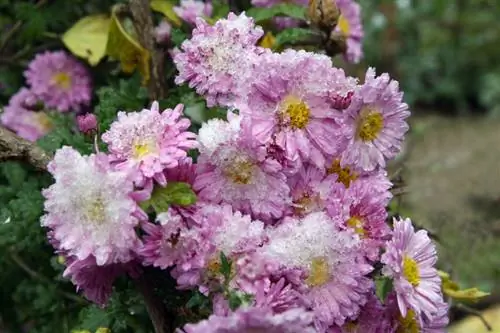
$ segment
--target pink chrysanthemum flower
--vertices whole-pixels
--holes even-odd
[[[98,124],[96,115],[95,114],[89,113],[86,114],[77,116],[77,125],[80,132],[85,133],[89,133],[97,129]]]
[[[52,130],[53,126],[48,115],[42,111],[34,111],[37,107],[37,98],[31,91],[25,88],[21,88],[16,94],[12,96],[8,104],[0,115],[0,122],[6,127],[10,129],[21,137],[30,141],[35,141]]]
[[[168,212],[159,214],[157,217],[158,224],[148,223],[144,223],[140,226],[146,233],[143,239],[143,243],[137,252],[142,259],[143,265],[150,265],[164,269],[172,266],[181,261],[186,260],[195,255],[198,244],[197,233],[188,228],[181,215],[177,213],[174,209],[170,208]]]
[[[250,70],[252,63],[257,55],[265,50],[254,46],[263,34],[262,28],[254,26],[254,21],[243,13],[238,16],[231,12],[226,19],[218,20],[213,27],[200,18],[196,19],[196,27],[193,31],[191,39],[185,41],[181,46],[181,50],[174,53],[173,59],[179,73],[175,80],[176,84],[188,82],[190,87],[195,88],[198,94],[205,96],[208,107],[218,104],[231,106],[243,93],[240,88],[249,78],[252,74]]]
[[[365,264],[359,256],[360,244],[359,238],[353,233],[349,231],[339,231],[332,220],[323,212],[311,214],[300,220],[287,219],[274,229],[269,229],[269,243],[264,245],[258,252],[265,258],[278,263],[284,269],[299,269],[306,273],[303,282],[307,288],[304,292],[304,296],[310,303],[311,307],[315,314],[315,324],[318,330],[323,332],[332,325],[342,325],[346,320],[356,318],[362,305],[367,301],[368,294],[372,287],[372,282],[366,275],[372,271],[372,266]]]
[[[175,6],[173,9],[176,14],[183,20],[188,23],[192,24],[196,24],[196,17],[210,17],[212,13],[212,6],[211,2],[206,2],[199,0],[180,0],[180,6]]]
[[[344,56],[347,61],[354,63],[358,63],[361,59],[363,55],[363,45],[362,45],[364,34],[361,12],[361,6],[353,0],[336,0],[338,8],[339,8],[341,13],[336,30],[345,36],[347,44],[347,49]]]
[[[360,236],[362,244],[362,250],[369,259],[373,261],[378,260],[380,255],[380,251],[386,240],[390,237],[391,231],[386,222],[387,214],[386,208],[393,195],[389,190],[392,185],[388,179],[382,174],[362,178],[355,181],[347,189],[342,186],[336,187],[331,191],[326,205],[329,215],[343,228],[348,228],[352,230]]]
[[[172,27],[171,26],[166,20],[162,20],[159,25],[155,27],[154,34],[155,39],[158,44],[164,44],[168,42],[170,38],[171,34]]]
[[[84,105],[88,105],[91,99],[91,79],[87,70],[82,64],[72,57],[61,51],[52,52],[47,51],[44,53],[38,54],[30,64],[24,74],[28,83],[31,87],[31,91],[49,108],[55,108],[62,112],[73,110],[78,111]]]
[[[421,316],[411,309],[409,309],[404,317],[400,312],[396,295],[393,293],[388,296],[387,307],[386,311],[392,318],[393,332],[398,333],[446,333],[446,327],[449,323],[448,310],[448,304],[441,299],[436,305],[437,311],[432,317]]]
[[[260,332],[273,333],[314,333],[315,331],[311,326],[313,315],[302,308],[292,309],[280,314],[275,314],[267,308],[241,308],[227,316],[218,316],[212,315],[206,320],[193,324],[187,324],[182,330],[178,330],[178,333],[254,333]]]
[[[383,271],[384,274],[394,279],[394,287],[397,297],[397,303],[402,316],[405,318],[410,309],[416,315],[424,314],[428,318],[432,318],[436,313],[438,304],[442,301],[441,288],[441,281],[434,266],[437,261],[437,255],[435,247],[425,230],[415,231],[410,219],[400,220],[394,219],[394,227],[393,238],[386,243],[386,251],[382,256],[381,262],[385,265]]]
[[[105,306],[112,293],[113,282],[120,276],[127,274],[134,278],[140,274],[139,266],[133,262],[125,264],[113,264],[102,266],[97,265],[95,257],[90,256],[83,260],[78,260],[73,257],[67,259],[65,270],[63,276],[71,279],[72,283],[77,286],[77,291],[81,291],[87,299],[101,306]]]
[[[220,261],[221,251],[228,258],[232,260],[247,253],[251,253],[265,241],[264,224],[260,221],[253,221],[249,215],[243,215],[239,212],[233,212],[231,206],[227,205],[214,206],[208,205],[198,209],[196,220],[200,221],[200,226],[192,237],[200,240],[195,255],[184,262],[178,264],[173,274],[177,279],[178,283],[181,287],[191,287],[197,284],[204,288],[213,280],[219,280],[221,263]]]
[[[329,92],[336,91],[346,93],[354,88],[353,82],[345,76],[342,70],[332,68],[331,60],[325,56],[303,51],[288,50],[280,54],[267,54],[260,57],[246,101],[249,109],[240,109],[240,112],[251,119],[251,130],[252,138],[263,144],[274,143],[284,151],[286,158],[292,161],[309,161],[321,169],[324,167],[326,156],[336,154],[343,150],[345,146],[343,127],[341,123],[342,114],[333,108]]]
[[[342,156],[341,165],[356,165],[360,170],[372,171],[379,166],[385,168],[386,160],[394,158],[400,150],[403,138],[409,127],[405,120],[410,114],[407,104],[402,101],[404,95],[399,89],[398,81],[391,80],[388,74],[383,74],[376,78],[374,68],[369,68],[366,74],[365,82],[354,94],[349,108],[344,111],[346,115],[345,122],[348,132],[348,145]]]
[[[117,169],[133,171],[136,176],[136,181],[140,183],[144,180],[155,179],[160,185],[165,185],[167,181],[163,172],[166,169],[178,166],[179,161],[186,158],[188,150],[196,147],[195,134],[187,130],[191,124],[189,119],[182,117],[183,105],[179,104],[173,109],[167,109],[160,113],[158,102],[153,102],[150,110],[146,109],[139,112],[126,113],[118,112],[118,120],[113,123],[108,131],[102,135],[102,139],[108,146],[112,161],[116,164]]]
[[[193,187],[198,193],[199,198],[215,203],[223,202],[231,204],[234,208],[240,210],[266,222],[274,218],[280,218],[283,214],[288,199],[289,189],[286,183],[286,177],[281,171],[281,165],[276,161],[267,157],[267,152],[264,146],[251,146],[251,139],[241,138],[235,132],[236,125],[232,125],[237,119],[230,119],[229,123],[224,124],[220,121],[209,122],[201,127],[199,137],[201,154],[198,159],[197,174]]]
[[[102,154],[86,156],[81,155],[71,147],[63,147],[57,151],[53,160],[48,164],[48,169],[55,179],[55,183],[42,192],[46,200],[44,205],[46,213],[41,220],[42,226],[50,228],[53,232],[53,238],[60,243],[60,249],[67,252],[69,256],[74,256],[79,260],[83,260],[92,255],[96,258],[96,263],[100,266],[113,263],[126,263],[134,258],[133,251],[139,244],[135,229],[141,219],[147,217],[132,198],[133,184],[127,174],[112,170],[106,155]]]

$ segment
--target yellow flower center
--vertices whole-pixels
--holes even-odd
[[[260,46],[264,48],[267,48],[272,49],[275,43],[276,38],[274,36],[272,33],[273,32],[267,32],[260,42]]]
[[[345,36],[349,36],[350,34],[350,25],[348,21],[345,17],[344,15],[340,15],[338,22],[338,26],[340,30]]]
[[[147,155],[152,154],[157,152],[157,148],[155,142],[152,140],[148,141],[142,141],[136,142],[133,146],[133,153],[132,151],[133,158],[137,159],[141,159]]]
[[[211,260],[210,260],[207,265],[207,269],[209,273],[209,275],[214,276],[218,275],[220,273],[221,265],[219,259],[215,258]]]
[[[347,188],[349,188],[351,182],[357,179],[358,178],[358,174],[354,172],[351,172],[350,167],[346,166],[347,167],[342,168],[340,164],[340,159],[339,161],[338,159],[333,161],[331,167],[327,169],[327,173],[330,174],[337,174],[337,181],[343,184]]]
[[[416,261],[410,257],[406,255],[404,255],[403,260],[403,274],[406,279],[411,285],[415,287],[419,285],[420,281],[420,274],[418,265]]]
[[[310,274],[306,281],[307,284],[311,287],[322,286],[330,280],[330,273],[328,264],[325,258],[319,257],[321,258],[315,258],[312,260]]]
[[[54,74],[52,78],[54,83],[60,88],[64,90],[67,90],[71,88],[71,84],[72,82],[71,78],[67,73],[63,72],[59,72],[55,74]]]
[[[254,164],[247,160],[243,159],[238,161],[236,161],[231,165],[226,168],[225,173],[234,183],[239,184],[247,185],[251,182],[254,170]]]
[[[415,317],[415,314],[413,310],[409,310],[407,313],[406,317],[399,316],[399,323],[400,324],[398,328],[397,333],[418,333],[420,332],[420,328],[417,321]]]
[[[361,218],[357,216],[352,216],[354,217],[349,218],[346,224],[350,227],[353,228],[355,232],[359,235],[363,237],[366,235],[366,232],[364,228],[364,222]]]
[[[98,197],[87,206],[86,213],[86,217],[91,223],[98,224],[103,224],[106,219],[106,208],[101,198]]]
[[[372,107],[365,106],[361,111],[357,127],[357,137],[364,141],[372,141],[377,138],[378,135],[381,131],[383,129],[384,121],[382,114],[376,109]]]
[[[48,115],[42,112],[37,112],[34,116],[36,120],[36,121],[44,131],[50,131],[53,127],[53,125]]]
[[[357,328],[358,328],[358,324],[356,322],[352,321],[345,324],[344,329],[347,332],[352,333],[356,332]]]
[[[310,115],[310,110],[307,104],[300,99],[294,96],[287,96],[283,101],[281,109],[283,118],[288,118],[289,124],[292,129],[302,129],[306,127],[309,121]]]

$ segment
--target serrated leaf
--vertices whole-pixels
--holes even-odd
[[[162,13],[166,18],[169,22],[178,27],[182,25],[182,21],[181,20],[174,11],[173,9],[174,5],[173,2],[166,0],[152,0],[150,3],[151,8],[155,11]]]
[[[452,298],[457,301],[462,302],[477,302],[481,298],[490,295],[490,293],[484,292],[476,288],[460,289],[459,284],[452,280],[449,274],[443,271],[437,271],[440,277],[442,282],[442,287],[443,293],[447,296]]]
[[[120,61],[122,71],[126,73],[132,73],[137,69],[141,74],[143,84],[148,83],[150,76],[150,71],[149,66],[150,56],[149,51],[140,45],[138,41],[133,38],[126,30],[122,24],[116,12],[116,7],[112,12],[108,38],[106,49],[106,54],[115,59]]]
[[[62,40],[66,47],[75,55],[85,59],[93,66],[97,65],[106,53],[106,48],[111,20],[108,15],[99,14],[87,16],[81,19],[62,35]]]
[[[300,43],[308,40],[315,35],[313,31],[309,29],[301,28],[289,28],[291,29],[286,29],[277,34],[274,41],[273,46],[274,50],[287,44],[300,44]]]
[[[376,293],[377,297],[379,298],[382,303],[384,303],[386,299],[388,294],[393,290],[393,283],[392,279],[385,277],[380,277],[375,279]]]
[[[146,209],[152,206],[157,214],[168,211],[169,205],[188,206],[194,204],[196,201],[196,195],[193,191],[188,183],[180,182],[168,182],[165,187],[157,186],[153,191],[150,199],[140,204],[142,209]]]
[[[271,19],[277,16],[286,16],[302,20],[306,20],[305,14],[306,10],[305,6],[288,3],[282,3],[268,8],[260,7],[254,7],[249,9],[246,13],[249,16],[253,17],[257,23],[263,21]]]

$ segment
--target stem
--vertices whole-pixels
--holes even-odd
[[[150,52],[151,56],[150,69],[151,77],[148,83],[149,96],[153,100],[163,99],[166,95],[166,87],[164,81],[164,58],[163,54],[154,41],[154,26],[149,3],[149,0],[130,0],[129,4],[129,8],[133,18],[134,24],[138,35],[139,43]]]
[[[481,321],[487,329],[488,331],[492,331],[493,329],[491,326],[482,315],[480,312],[466,305],[459,303],[460,304],[456,304],[455,307],[467,313],[477,316]]]

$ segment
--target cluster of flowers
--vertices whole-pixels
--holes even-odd
[[[108,152],[83,156],[69,146],[60,149],[48,167],[56,182],[44,191],[46,215],[42,219],[42,225],[49,228],[49,240],[68,264],[64,274],[91,300],[105,305],[117,277],[126,273],[134,277],[141,274],[141,265],[161,268],[176,280],[179,289],[197,290],[211,298],[214,314],[204,321],[187,325],[178,332],[333,332],[443,332],[448,320],[436,267],[437,253],[425,230],[415,231],[409,219],[396,219],[390,224],[386,223],[391,184],[385,170],[386,162],[396,156],[408,127],[406,122],[409,112],[397,83],[386,74],[377,77],[373,69],[369,69],[362,84],[333,67],[330,58],[319,54],[290,50],[274,54],[255,45],[264,32],[243,14],[232,14],[210,26],[198,17],[193,34],[173,56],[179,72],[177,83],[187,82],[212,105],[228,106],[227,120],[213,119],[202,125],[197,134],[189,131],[190,121],[183,117],[183,105],[160,112],[158,103],[137,113],[121,113],[101,139],[108,145]],[[180,183],[189,185],[198,201],[190,206],[175,202],[165,211],[157,211],[154,222],[144,210],[155,192]],[[376,279],[392,279],[394,288],[383,301],[376,297]],[[188,155],[190,149],[197,149],[199,154],[195,163]],[[239,299],[238,308],[230,300],[235,297]]]
[[[38,55],[32,60],[24,74],[30,88],[23,87],[15,94],[11,98],[0,117],[0,122],[6,127],[12,130],[25,139],[35,141],[47,133],[53,128],[48,116],[45,111],[54,109],[60,112],[77,111],[90,103],[92,95],[91,79],[87,69],[75,59],[62,51],[47,52]]]

